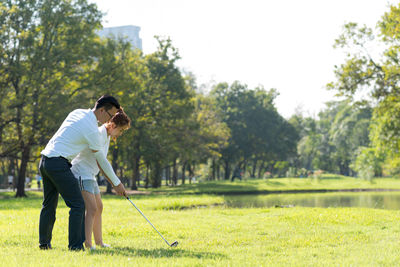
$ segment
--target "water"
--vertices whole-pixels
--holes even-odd
[[[241,208],[258,207],[291,207],[295,206],[308,207],[322,207],[326,208],[333,207],[358,207],[384,209],[388,209],[395,210],[400,209],[400,192],[359,192],[355,193],[351,192],[335,192],[337,193],[293,194],[279,194],[257,195],[224,196],[227,207],[237,207]]]

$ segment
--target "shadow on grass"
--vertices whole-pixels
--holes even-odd
[[[126,247],[115,247],[111,248],[93,251],[89,253],[96,255],[101,254],[113,255],[116,254],[126,256],[146,257],[155,258],[163,258],[182,257],[186,257],[202,259],[225,259],[228,257],[225,255],[220,253],[204,252],[199,252],[189,251],[177,248],[171,248],[145,249],[141,249]]]
[[[16,198],[15,196],[15,192],[1,192],[0,195],[0,210],[18,209],[35,208],[41,208],[41,204],[43,199],[43,194],[40,192],[26,192],[27,196],[28,197]]]
[[[42,199],[43,197],[43,193],[40,191],[25,191],[26,196],[27,198],[36,199]],[[0,200],[5,199],[19,199],[15,197],[16,196],[16,192],[12,191],[9,191],[5,192],[0,192]],[[20,198],[20,199],[24,199],[24,197]]]
[[[323,176],[316,179],[322,180],[335,180],[339,181],[344,180],[345,177],[337,176]],[[309,177],[306,179],[315,179],[314,177]],[[346,178],[350,178],[352,177],[348,177]],[[352,178],[355,179],[357,178]]]
[[[285,185],[281,182],[277,181],[271,181],[267,179],[266,180],[266,184],[274,186],[280,186]]]

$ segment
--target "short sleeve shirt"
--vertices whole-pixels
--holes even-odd
[[[73,158],[86,148],[93,150],[100,150],[102,147],[100,139],[100,134],[98,129],[97,120],[93,110],[89,109],[78,109],[73,111],[69,114],[53,137],[50,140],[45,148],[40,154],[50,157],[63,157],[71,161]]]

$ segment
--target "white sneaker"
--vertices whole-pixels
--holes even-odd
[[[111,246],[107,244],[104,243],[100,245],[102,248],[111,248]]]

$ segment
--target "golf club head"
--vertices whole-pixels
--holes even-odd
[[[174,241],[170,246],[171,247],[176,247],[178,245],[178,241]]]

